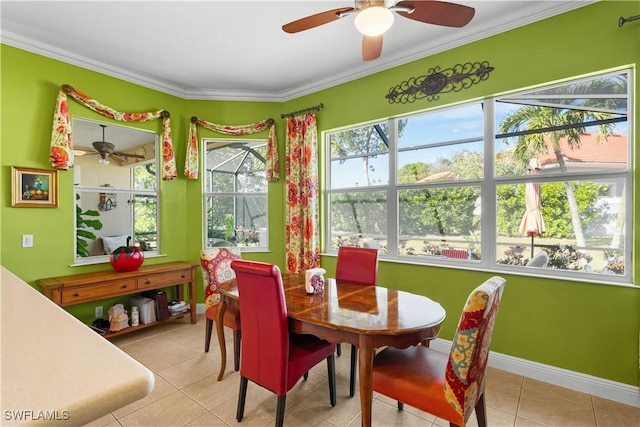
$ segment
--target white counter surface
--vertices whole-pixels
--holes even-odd
[[[0,314],[0,364],[1,368],[0,425],[83,425],[147,395],[154,389],[154,375],[150,370],[66,312],[29,285],[2,267],[0,286],[1,309]]]

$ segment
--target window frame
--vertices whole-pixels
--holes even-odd
[[[264,184],[265,192],[207,191],[207,184],[209,179],[206,175],[208,172],[206,165],[207,157],[207,147],[211,144],[220,143],[218,144],[253,143],[260,143],[260,147],[267,147],[268,143],[267,139],[257,138],[203,138],[201,146],[201,169],[203,173],[202,185],[201,189],[202,193],[202,248],[211,248],[210,241],[208,225],[207,203],[209,197],[233,197],[234,199],[238,197],[252,197],[257,196],[265,199],[265,220],[266,228],[264,238],[266,245],[260,247],[260,231],[258,228],[258,245],[254,246],[246,246],[236,245],[243,252],[269,252],[269,183],[266,177],[266,167],[265,169]],[[234,217],[234,224],[237,230],[237,222]]]
[[[324,253],[336,255],[337,249],[333,248],[331,197],[342,193],[387,191],[387,252],[380,254],[381,259],[394,262],[449,267],[453,268],[507,273],[517,275],[559,278],[574,281],[631,286],[634,263],[632,256],[633,216],[633,134],[634,70],[630,68],[621,68],[616,70],[596,73],[586,77],[571,78],[552,84],[545,84],[496,96],[414,112],[365,124],[324,131],[326,160],[325,165],[324,200],[324,213],[327,225],[323,233]],[[495,156],[497,137],[496,110],[495,105],[500,100],[525,96],[535,90],[544,90],[622,74],[627,75],[627,106],[626,113],[627,161],[624,169],[589,171],[574,170],[545,175],[537,179],[538,183],[574,181],[599,182],[599,178],[622,179],[627,190],[621,202],[625,205],[625,216],[623,238],[625,266],[624,274],[612,274],[510,265],[498,263],[497,207],[499,186],[507,184],[522,184],[532,181],[530,176],[496,176]],[[399,120],[453,108],[458,108],[480,103],[484,106],[483,152],[484,158],[482,180],[446,181],[435,186],[463,186],[480,185],[480,202],[481,216],[480,239],[482,258],[478,260],[462,260],[400,255],[398,250],[399,216],[398,204],[400,191],[421,186],[414,184],[401,184],[397,182],[398,170],[398,153],[403,149],[398,147],[397,124]],[[389,179],[387,185],[373,185],[366,187],[331,187],[332,159],[331,137],[337,133],[377,124],[386,123],[389,128]]]

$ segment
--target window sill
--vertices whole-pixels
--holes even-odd
[[[545,269],[532,267],[527,268],[523,267],[517,268],[513,267],[495,268],[490,267],[477,260],[449,260],[445,262],[437,262],[436,259],[440,256],[428,257],[416,257],[416,261],[408,260],[407,257],[397,258],[381,255],[378,262],[385,262],[409,265],[471,271],[494,274],[541,278],[541,279],[558,280],[573,282],[590,283],[602,285],[627,287],[629,288],[640,289],[640,286],[634,284],[629,282],[606,280],[608,275],[597,275],[591,274],[583,276],[579,276],[570,273],[565,275],[557,274],[545,274],[545,270],[557,272],[562,270]],[[322,252],[321,257],[337,257],[337,253],[333,252]],[[424,259],[431,258],[431,260]]]

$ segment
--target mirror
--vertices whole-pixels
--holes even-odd
[[[147,256],[159,252],[158,232],[158,172],[157,147],[158,135],[152,132],[111,123],[103,123],[74,117],[72,123],[75,160],[73,184],[76,204],[75,216],[76,224],[76,241],[74,257],[76,263],[105,262],[112,251],[121,246],[140,246]]]

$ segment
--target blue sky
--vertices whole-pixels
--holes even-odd
[[[478,138],[476,142],[412,150],[400,152],[398,158],[398,169],[409,163],[421,162],[435,164],[440,157],[451,158],[458,152],[465,150],[476,152],[483,152],[483,115],[481,103],[474,103],[407,117],[409,120],[399,141],[399,149],[448,141]],[[364,185],[363,161],[359,158],[347,160],[342,164],[333,164],[332,188],[340,188]],[[372,185],[385,185],[388,181],[388,155],[384,155],[369,159],[369,175]],[[508,115],[513,111],[521,107],[521,105],[501,102],[495,102],[496,127]],[[628,124],[624,122],[617,124],[617,132],[626,133]],[[497,141],[495,151],[501,151],[508,147],[501,141]]]

